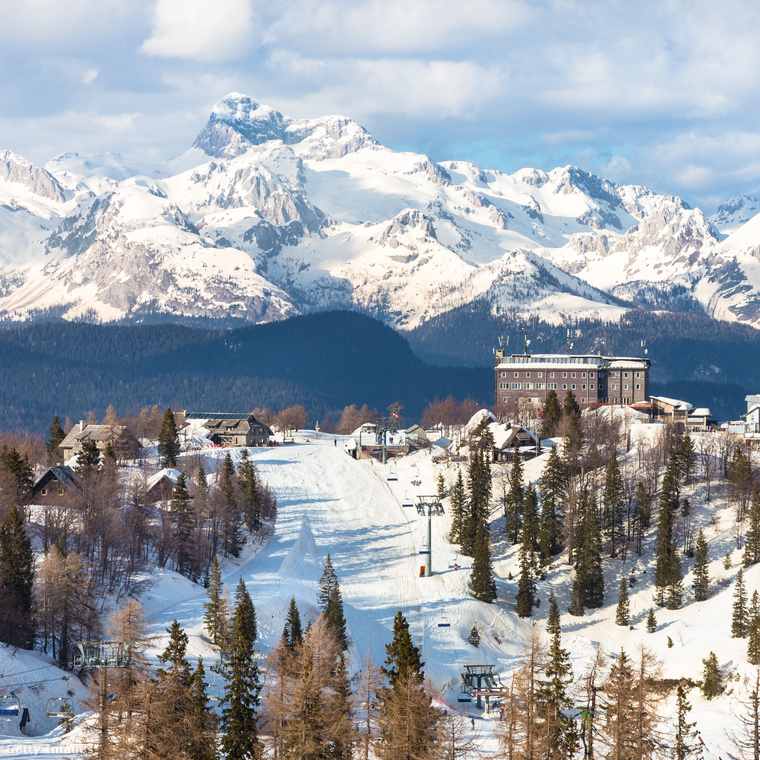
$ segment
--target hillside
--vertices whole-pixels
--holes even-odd
[[[349,653],[353,673],[369,651],[376,663],[383,662],[395,612],[402,609],[425,662],[425,673],[441,694],[441,703],[475,718],[477,744],[487,751],[494,751],[498,717],[457,702],[461,668],[466,664],[493,664],[504,681],[517,665],[523,645],[535,626],[543,632],[550,593],[556,594],[562,613],[563,642],[570,651],[576,679],[581,676],[596,646],[609,658],[623,647],[633,656],[640,643],[650,648],[663,664],[663,678],[701,680],[702,660],[711,651],[717,652],[728,686],[724,695],[708,702],[692,687],[687,694],[709,758],[728,757],[733,750],[724,731],[736,726],[737,701],[746,695],[740,677],[750,671],[745,654],[747,640],[730,638],[730,624],[733,587],[741,556],[735,545],[733,510],[727,507],[724,483],[713,483],[713,499],[708,504],[701,475],[681,492],[692,504],[692,531],[704,528],[709,544],[711,591],[707,602],[692,602],[690,560],[683,556],[685,603],[680,610],[657,609],[658,631],[646,633],[645,616],[652,604],[653,531],[647,534],[641,558],[631,550],[624,559],[605,560],[605,606],[578,618],[566,614],[572,572],[560,556],[537,588],[542,602],[529,620],[515,615],[517,551],[503,543],[502,522],[495,498],[491,524],[499,600],[491,605],[474,600],[468,591],[470,561],[445,539],[451,519],[448,498],[445,516],[433,518],[433,577],[417,577],[425,523],[415,510],[401,506],[419,493],[434,493],[439,472],[450,487],[458,465],[436,463],[423,451],[384,468],[371,460],[356,462],[335,445],[332,437],[308,431],[295,445],[250,451],[259,474],[277,494],[279,512],[274,532],[263,545],[249,546],[239,561],[227,561],[223,568],[224,580],[231,589],[242,576],[254,601],[259,622],[259,644],[265,652],[280,637],[290,596],[295,598],[305,622],[317,616],[317,584],[327,553],[331,555],[341,586],[351,645]],[[206,590],[171,572],[161,571],[141,598],[159,635],[176,618],[190,635],[189,655],[211,661],[215,652],[203,635],[202,616]],[[21,759],[38,754],[64,754],[68,748],[40,717],[47,694],[21,688],[20,693],[35,714],[37,736],[25,740],[26,749],[14,749],[18,739],[0,739],[2,755]],[[636,468],[639,455],[654,441],[662,426],[630,424],[632,450],[621,459],[622,468]],[[617,586],[622,577],[637,579],[631,590],[631,629],[614,625]],[[672,689],[660,709],[662,731],[672,734],[674,704]],[[760,586],[760,564],[747,569],[744,582],[750,591]],[[0,672],[7,674],[18,670],[9,651],[0,648]],[[526,464],[526,479],[537,480],[547,455]],[[207,450],[202,453],[209,473],[222,452]],[[480,645],[474,648],[466,639],[474,625],[480,632]],[[82,741],[79,728],[66,742]],[[727,551],[732,558],[729,569],[722,567]],[[493,465],[496,485],[502,466]],[[386,480],[392,471],[399,480]],[[237,462],[241,451],[231,450]],[[162,651],[163,640],[152,652]]]

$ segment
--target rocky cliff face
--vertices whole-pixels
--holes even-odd
[[[0,315],[23,319],[50,307],[67,316],[111,320],[156,315],[265,321],[336,306],[364,309],[393,325],[409,327],[473,300],[557,320],[584,313],[613,318],[633,304],[694,308],[724,318],[760,324],[760,225],[753,223],[751,201],[732,202],[710,220],[678,198],[656,194],[644,187],[618,185],[572,166],[545,172],[526,168],[510,176],[458,161],[439,164],[422,155],[395,152],[381,146],[363,129],[348,118],[292,119],[243,95],[231,94],[218,103],[188,154],[160,166],[131,166],[118,156],[61,156],[42,169],[6,151],[0,156]],[[748,219],[728,236],[718,233],[716,223],[737,224],[745,215]]]

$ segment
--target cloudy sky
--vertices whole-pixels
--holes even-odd
[[[340,113],[359,121],[382,143],[394,149],[424,152],[436,160],[461,159],[510,172],[529,165],[545,169],[572,163],[620,182],[642,184],[660,192],[677,194],[709,211],[723,198],[760,190],[760,4],[753,0],[638,0],[303,0],[0,0],[0,27],[5,31],[0,56],[0,145],[41,164],[60,152],[111,150],[132,157],[167,159],[186,150],[202,127],[214,103],[231,91],[242,92],[295,118]]]

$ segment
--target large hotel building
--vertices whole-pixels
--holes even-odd
[[[561,405],[568,391],[572,391],[581,409],[604,404],[631,404],[649,401],[649,373],[650,361],[645,358],[615,357],[598,355],[524,354],[505,356],[504,350],[495,350],[495,413],[500,420],[522,403],[531,403],[538,408],[542,408],[549,390],[555,390]]]

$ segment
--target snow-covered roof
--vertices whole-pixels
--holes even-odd
[[[493,422],[498,422],[497,418],[487,409],[480,409],[469,420],[464,429],[465,435],[468,435],[475,431],[484,421],[489,420]]]
[[[147,489],[148,491],[164,478],[168,479],[172,484],[176,485],[178,478],[182,474],[179,470],[171,468],[164,468],[149,478],[147,482]]]
[[[684,401],[661,396],[651,396],[651,401],[658,401],[665,405],[672,406],[677,411],[689,411],[693,409],[693,406],[689,403]]]
[[[703,417],[707,418],[711,416],[711,410],[708,408],[697,408],[690,412],[689,417]]]

